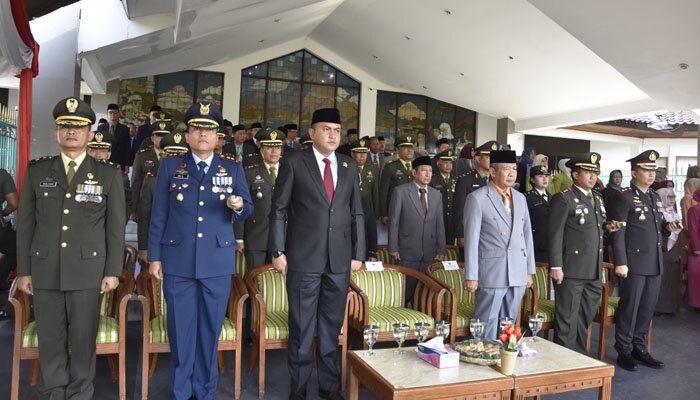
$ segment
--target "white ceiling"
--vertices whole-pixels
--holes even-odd
[[[131,21],[145,21],[151,13],[171,13],[173,17],[169,27],[109,44],[81,54],[97,74],[107,80],[170,72],[213,65],[296,39],[310,37],[387,85],[430,96],[497,117],[509,116],[516,121],[516,128],[529,129],[586,122],[663,108],[688,110],[700,108],[700,55],[694,42],[700,35],[700,0],[677,0],[662,2],[651,0],[590,0],[576,3],[552,0],[317,0],[126,0],[128,11],[140,16]],[[686,61],[691,67],[682,72],[676,65]]]

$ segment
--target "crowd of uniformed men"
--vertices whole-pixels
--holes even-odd
[[[151,109],[150,120],[133,132],[120,123],[119,106],[108,106],[109,120],[91,132],[95,114],[81,99],[61,99],[53,112],[61,155],[30,161],[20,199],[18,233],[20,289],[34,295],[42,373],[38,391],[48,398],[90,398],[94,373],[94,341],[99,293],[115,288],[121,265],[125,223],[129,218],[138,224],[139,261],[164,283],[173,356],[173,395],[177,398],[211,398],[216,387],[215,344],[229,291],[225,275],[234,273],[233,250],[246,254],[247,270],[270,262],[283,273],[287,273],[284,238],[270,237],[270,225],[274,215],[284,215],[290,221],[309,209],[302,204],[315,184],[331,205],[341,201],[341,185],[349,186],[347,212],[362,228],[363,247],[354,242],[352,260],[377,260],[377,228],[388,232],[388,251],[399,264],[421,271],[444,257],[446,245],[459,245],[465,258],[465,289],[477,293],[475,316],[486,322],[486,336],[495,337],[498,318],[515,317],[526,287],[532,284],[535,261],[548,262],[556,294],[555,342],[584,353],[587,331],[599,304],[603,282],[602,264],[605,247],[611,242],[621,301],[616,316],[616,347],[620,367],[634,371],[639,363],[658,369],[664,366],[646,351],[646,334],[658,295],[662,269],[662,237],[681,227],[677,221],[664,221],[660,197],[650,188],[655,178],[657,152],[651,149],[631,159],[632,181],[629,188],[603,195],[598,178],[601,156],[597,153],[581,154],[564,161],[553,177],[545,161],[521,170],[514,154],[493,140],[476,146],[466,160],[457,160],[448,140],[437,140],[435,157],[416,154],[417,135],[401,134],[394,141],[394,154],[387,153],[382,136],[359,136],[356,129],[347,129],[347,142],[341,145],[340,120],[336,109],[317,110],[310,130],[300,135],[294,123],[273,129],[257,123],[232,125],[210,102],[195,103],[185,114],[186,131],[173,131],[173,121],[157,105]],[[305,382],[290,368],[293,378],[292,398],[305,396]],[[192,323],[201,331],[197,342],[189,341]],[[193,249],[192,239],[207,243],[207,252]],[[361,209],[351,193],[356,181],[361,197]],[[315,155],[318,169],[299,170],[305,159],[312,166]],[[324,273],[333,277],[333,249]],[[414,284],[409,278],[406,302],[410,302]],[[345,170],[358,171],[349,181],[343,176]],[[325,387],[327,398],[336,398],[331,388]],[[72,356],[68,357],[66,343],[72,342]]]

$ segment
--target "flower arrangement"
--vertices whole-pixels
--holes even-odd
[[[506,351],[517,352],[517,347],[521,341],[523,335],[520,327],[512,328],[514,327],[509,324],[504,326],[503,330],[499,336],[499,341],[503,344],[502,348]]]

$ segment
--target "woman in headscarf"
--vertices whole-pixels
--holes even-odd
[[[609,204],[609,200],[618,192],[622,190],[622,186],[621,185],[623,177],[621,170],[617,169],[612,171],[611,171],[607,185],[603,191],[603,195],[604,203],[606,206]]]
[[[526,187],[529,186],[529,173],[536,155],[535,149],[531,147],[528,147],[524,149],[517,167],[517,174],[516,181],[518,184],[518,190],[523,193],[532,189]]]
[[[696,189],[693,193],[693,199],[697,203],[688,210],[687,221],[687,228],[689,233],[688,256],[688,284],[687,289],[688,305],[698,311],[700,311],[700,205],[697,204],[700,200],[700,189]]]
[[[671,232],[670,236],[663,238],[662,246],[664,263],[661,286],[659,297],[655,310],[655,314],[660,316],[669,315],[675,315],[679,308],[680,292],[680,254],[682,250],[682,245],[677,242],[682,229],[678,229]],[[675,204],[676,196],[672,188],[662,188],[657,191],[660,197],[662,205],[664,218],[668,222],[680,221],[681,217],[676,210]]]
[[[684,192],[685,194],[680,203],[682,212],[683,220],[684,231],[687,237],[688,226],[687,215],[689,209],[698,203],[694,199],[693,194],[700,186],[700,178],[690,178],[685,181],[684,186]]]
[[[550,195],[553,195],[572,186],[573,186],[573,181],[571,178],[571,170],[566,166],[566,162],[568,162],[570,158],[564,158],[559,160],[558,165],[558,171],[554,171],[551,179],[551,183],[547,190]]]
[[[474,168],[473,157],[473,152],[474,146],[472,143],[468,143],[461,148],[458,159],[455,161],[453,169],[453,175],[456,177],[466,174]]]

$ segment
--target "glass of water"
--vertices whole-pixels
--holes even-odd
[[[416,321],[414,325],[415,333],[415,335],[420,345],[421,344],[426,340],[431,326],[429,323],[425,322]]]
[[[538,314],[534,314],[536,315],[530,315],[529,318],[529,327],[532,333],[532,342],[534,342],[538,341],[537,337],[537,333],[541,330],[543,322],[543,317]]]
[[[500,333],[504,330],[505,326],[509,325],[513,328],[514,320],[508,317],[504,317],[499,319],[499,330],[498,334],[500,335]]]
[[[406,338],[407,333],[409,329],[409,325],[402,323],[393,324],[393,335],[398,345],[398,349],[394,351],[397,354],[404,354],[404,350],[401,347]]]
[[[368,356],[374,355],[373,346],[376,342],[378,337],[379,331],[379,326],[375,325],[365,325],[363,328],[363,337],[369,348],[368,352],[365,354]]]
[[[442,320],[436,323],[436,335],[442,337],[444,341],[444,339],[449,339],[450,329],[450,324],[448,321]]]
[[[470,331],[472,335],[475,339],[479,339],[483,336],[484,328],[484,324],[477,318],[470,320]]]

